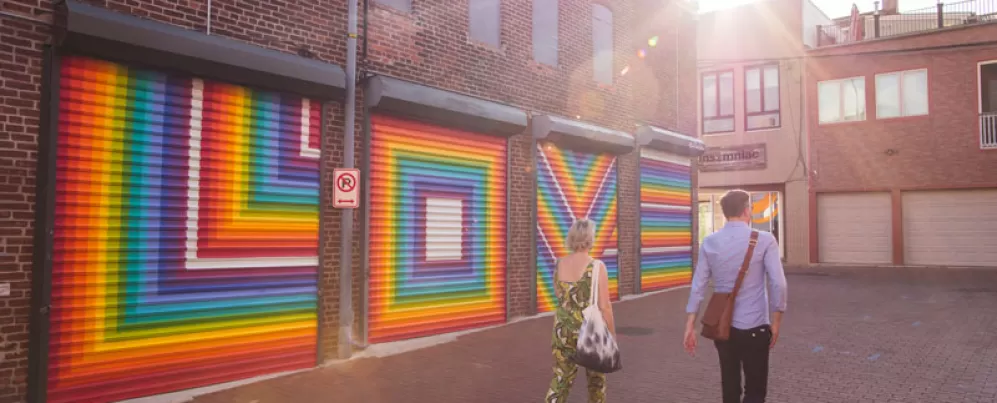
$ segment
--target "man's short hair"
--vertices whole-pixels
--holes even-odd
[[[750,196],[748,192],[737,189],[728,191],[721,197],[720,202],[724,216],[728,219],[741,216],[750,205]]]

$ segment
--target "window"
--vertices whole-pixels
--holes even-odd
[[[865,120],[866,110],[865,87],[865,77],[855,77],[846,79],[818,82],[818,95],[819,123],[829,123]]]
[[[377,3],[402,11],[407,12],[411,12],[411,0],[376,0]]]
[[[706,73],[702,75],[702,93],[703,127],[703,134],[729,132],[734,131],[734,73],[731,71]]]
[[[501,5],[499,0],[469,0],[469,35],[472,40],[478,42],[496,47],[500,47],[500,34],[501,30],[500,23]]]
[[[613,16],[611,11],[606,6],[599,4],[593,4],[592,8],[593,14],[593,59],[594,79],[598,82],[604,84],[612,84],[613,80]]]
[[[889,118],[905,116],[928,115],[927,70],[922,69],[880,74],[876,75],[875,79],[876,91],[876,118]]]
[[[780,98],[779,65],[774,65],[745,68],[745,126],[746,130],[773,128],[780,127]]]
[[[558,62],[558,0],[533,0],[533,24],[532,28],[533,52],[534,61],[552,66],[557,66]]]

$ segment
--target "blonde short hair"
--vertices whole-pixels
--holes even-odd
[[[568,232],[566,239],[566,247],[572,252],[578,252],[590,250],[593,247],[596,229],[595,223],[588,218],[575,220]]]

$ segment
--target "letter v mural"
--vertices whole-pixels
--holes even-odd
[[[584,218],[592,219],[596,225],[596,238],[590,255],[606,264],[611,299],[618,300],[618,192],[617,158],[614,152],[633,144],[632,137],[624,133],[565,119],[546,116],[534,117],[534,135],[539,139],[547,138],[536,143],[537,207],[537,311],[542,312],[553,310],[557,303],[554,291],[555,261],[567,254],[566,235],[574,220]],[[591,138],[614,139],[619,143],[593,142]]]

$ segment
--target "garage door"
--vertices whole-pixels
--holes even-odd
[[[369,342],[377,343],[443,333],[504,322],[506,317],[506,139],[380,116],[373,120],[371,160],[369,319]]]
[[[891,197],[890,193],[847,193],[843,194],[818,194],[818,242],[820,262],[827,263],[860,264],[892,264],[892,220]]]
[[[997,189],[984,190],[905,192],[903,196],[903,222],[905,263],[915,265],[988,266],[997,267],[997,193]]]
[[[690,282],[692,273],[691,261],[692,229],[690,159],[652,150],[645,149],[641,151],[640,166],[640,281],[641,291],[647,292],[686,284]]]
[[[537,262],[537,299],[539,312],[551,311],[555,306],[556,299],[554,295],[553,278],[555,259],[567,254],[565,238],[574,219],[587,217],[597,224],[596,240],[591,253],[593,257],[603,260],[606,264],[611,298],[616,299],[618,294],[617,235],[617,181],[616,158],[608,154],[595,154],[563,149],[547,142],[537,143],[537,204],[538,211]]]
[[[48,402],[108,402],[316,365],[316,286],[318,246],[320,103],[298,97],[79,57],[62,58],[58,123],[50,327]]]

